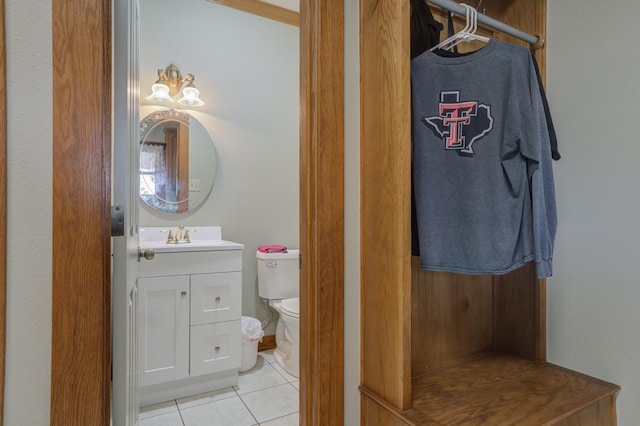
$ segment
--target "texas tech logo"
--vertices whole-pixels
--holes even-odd
[[[441,92],[439,105],[439,115],[437,116],[423,118],[424,122],[438,137],[442,138],[445,150],[456,150],[459,155],[474,157],[473,145],[492,130],[493,120],[489,105],[482,104],[476,101],[460,101],[460,91],[450,91],[448,92]]]

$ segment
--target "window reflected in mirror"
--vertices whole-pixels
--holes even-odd
[[[177,214],[191,211],[203,203],[211,191],[215,175],[216,161],[213,143],[201,123],[187,113],[173,110],[164,110],[151,113],[140,122],[140,165],[139,169],[140,185],[139,196],[146,205],[158,212],[169,214]]]

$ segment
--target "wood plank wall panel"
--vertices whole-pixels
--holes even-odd
[[[533,21],[532,31],[535,35],[539,36],[541,40],[537,48],[534,53],[539,66],[541,77],[544,85],[546,86],[546,48],[547,26],[547,4],[546,0],[538,0],[533,3],[535,8],[532,23]]]
[[[518,356],[531,360],[546,361],[546,298],[544,281],[539,282],[536,278],[535,262],[530,262],[524,266],[506,275],[494,277],[493,318],[494,338],[493,347],[496,351]]]
[[[361,380],[364,385],[402,411],[410,407],[411,344],[410,337],[411,316],[410,231],[410,166],[410,136],[409,19],[408,1],[400,0],[360,0],[361,139],[361,353]]]
[[[478,33],[485,36],[520,45],[534,50],[535,55],[539,65],[543,81],[546,82],[546,52],[545,48],[546,40],[546,0],[527,1],[523,0],[484,0],[481,5],[479,11],[484,12],[489,16],[530,34],[539,36],[542,40],[540,47],[533,48],[527,43],[479,24]],[[436,20],[444,24],[444,29],[441,36],[441,40],[446,39],[447,29],[447,14],[445,10],[433,5],[430,6]],[[465,42],[458,44],[459,52],[468,52],[481,48],[484,43],[475,41],[469,43]],[[457,32],[465,26],[465,18],[454,13],[454,27]]]
[[[435,369],[454,364],[476,353],[492,349],[492,321],[493,315],[492,290],[492,277],[487,275],[476,276],[438,272],[421,271],[418,257],[413,257],[412,313],[412,376],[415,377]]]
[[[495,293],[497,310],[496,315],[495,347],[508,353],[542,361],[546,360],[546,280],[536,280],[534,265],[528,265],[523,269],[496,280]],[[546,0],[485,0],[480,8],[486,8],[486,14],[525,32],[546,38]],[[541,74],[544,82],[546,75],[546,51],[543,47],[535,51]],[[531,47],[526,43],[509,36],[496,34],[495,37],[505,41]],[[517,329],[508,330],[512,321],[518,321]],[[515,305],[527,311],[528,315],[516,311]],[[511,308],[505,305],[505,300],[512,304]]]
[[[307,0],[301,2],[300,56],[301,60],[301,94],[300,199],[301,203],[300,222],[300,240],[302,264],[301,277],[301,360],[300,425],[342,425],[344,421],[344,145],[344,8],[342,0]]]
[[[111,17],[111,4],[109,0],[52,0],[53,36],[53,235],[52,320],[51,425],[108,425],[110,420],[110,336],[109,332],[110,316],[110,181]]]
[[[516,355],[523,356],[529,359],[546,360],[546,285],[544,280],[537,280],[531,264],[522,269],[501,277],[496,277],[494,286],[484,286],[468,299],[473,307],[495,298],[493,305],[495,317],[488,315],[476,319],[483,322],[475,325],[476,329],[467,329],[467,355],[472,354],[475,348],[472,341],[481,342],[484,334],[480,331],[492,326],[493,349]],[[412,323],[413,332],[412,339],[413,350],[412,371],[414,376],[446,361],[445,352],[435,353],[444,349],[443,345],[450,345],[450,361],[454,362],[465,353],[465,346],[458,346],[456,351],[454,341],[459,337],[455,333],[446,337],[438,336],[429,330],[437,324],[428,312],[414,312]],[[479,10],[492,17],[531,34],[546,34],[546,0],[484,0]],[[421,306],[433,306],[429,299],[432,295],[429,290],[418,291],[415,287],[431,281],[430,272],[420,270],[419,263],[414,262],[412,266],[413,284],[413,298],[412,303],[414,310]],[[450,295],[446,296],[447,289],[440,296],[441,300],[456,300],[459,289],[455,284],[456,276],[451,274],[449,286],[445,276],[439,278],[441,289],[449,288]],[[529,47],[526,43],[491,30],[481,29],[480,32],[495,38]],[[444,33],[446,34],[447,24],[446,12],[435,6],[431,6],[434,17],[445,25]],[[482,47],[482,43],[460,43],[460,51],[465,52]],[[544,77],[544,48],[535,52]],[[464,25],[464,19],[455,16],[455,30],[460,30]],[[452,313],[448,321],[464,321]],[[470,281],[482,279],[477,277],[468,277]],[[460,343],[465,340],[460,336]]]
[[[486,0],[482,2],[481,9],[486,9],[486,14],[530,34],[536,35],[540,37],[544,40],[546,37],[546,0]],[[546,52],[544,47],[536,51],[536,58],[538,62],[544,82],[546,75]],[[531,47],[526,43],[506,35],[496,35],[496,37],[505,41],[522,45],[526,47]]]
[[[4,387],[6,324],[6,288],[7,278],[6,274],[7,258],[6,242],[7,215],[7,138],[6,73],[5,25],[4,6],[4,0],[0,0],[0,22],[2,25],[2,30],[0,30],[0,426],[3,424],[4,412]]]

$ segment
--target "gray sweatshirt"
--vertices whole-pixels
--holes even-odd
[[[522,47],[491,39],[482,49],[464,56],[446,57],[427,51],[411,61],[413,120],[413,171],[419,247],[422,268],[435,271],[445,271],[469,274],[504,274],[534,259],[539,278],[551,276],[553,247],[557,222],[549,138],[539,86],[529,51]]]

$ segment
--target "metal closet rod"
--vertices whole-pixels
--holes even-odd
[[[495,29],[503,33],[505,33],[527,42],[533,45],[537,45],[540,41],[539,37],[526,33],[497,20],[482,14],[478,14],[477,17],[478,22]],[[428,3],[433,4],[442,8],[463,16],[466,16],[466,9],[456,2],[449,0],[427,0]]]

